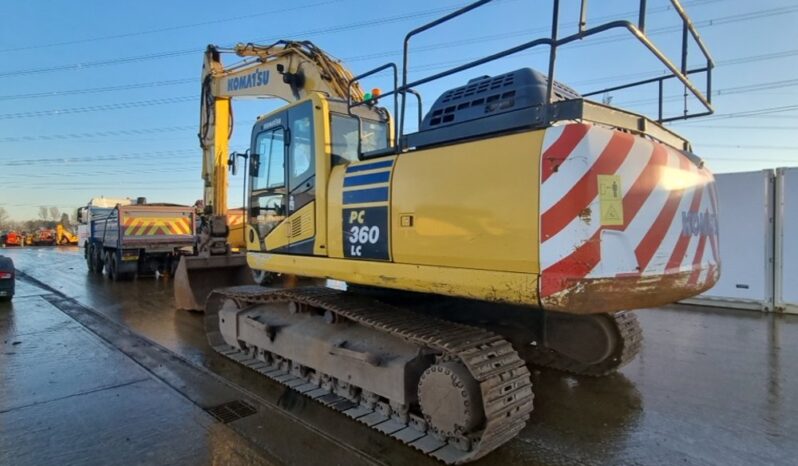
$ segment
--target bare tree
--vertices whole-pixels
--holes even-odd
[[[7,211],[2,207],[0,207],[0,229],[6,229],[9,218]]]
[[[51,206],[50,208],[49,206],[49,211],[51,220],[56,221],[60,220],[60,210],[59,208],[55,206]]]
[[[46,206],[39,206],[39,208],[38,215],[41,220],[47,220],[49,214],[48,209]]]

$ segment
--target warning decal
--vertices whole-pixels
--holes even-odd
[[[600,206],[600,217],[601,225],[610,226],[618,226],[624,224],[623,215],[623,206],[622,199],[623,195],[621,185],[621,179],[620,175],[597,175],[598,181],[598,191]]]

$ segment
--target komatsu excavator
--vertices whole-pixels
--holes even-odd
[[[209,342],[220,353],[446,463],[464,463],[481,457],[513,438],[524,426],[534,405],[528,363],[594,377],[616,371],[639,352],[642,334],[632,310],[663,305],[708,290],[720,276],[714,179],[686,140],[663,126],[667,121],[712,113],[709,88],[712,59],[678,0],[671,3],[684,29],[681,64],[673,64],[645,35],[646,1],[640,2],[639,21],[613,21],[588,28],[586,0],[574,34],[559,37],[559,0],[553,2],[552,34],[411,83],[407,81],[408,46],[411,38],[489,3],[485,0],[467,6],[407,34],[402,68],[390,63],[355,77],[311,42],[282,41],[266,46],[248,44],[229,49],[208,46],[203,71],[201,132],[208,196],[220,227],[210,228],[210,250],[227,250],[221,206],[225,204],[231,98],[276,96],[289,105],[257,119],[251,134],[246,262],[273,280],[272,285],[218,288],[206,298],[205,319]],[[583,95],[554,80],[557,48],[614,29],[626,30],[661,61],[670,74]],[[548,75],[527,68],[475,78],[438,96],[425,115],[419,110],[417,131],[406,132],[407,99],[421,99],[415,87],[533,47],[549,48]],[[584,98],[639,85],[659,86],[676,81],[707,110],[667,117],[661,104],[656,120]],[[394,73],[394,89],[364,93],[358,82],[377,73]],[[687,68],[687,40],[695,43],[706,66]],[[700,91],[690,79],[695,73],[706,73],[707,91]],[[246,59],[226,68],[221,60],[223,52]],[[394,121],[384,103],[393,104]]]

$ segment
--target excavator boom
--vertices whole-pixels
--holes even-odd
[[[277,98],[289,103],[301,100],[312,94],[320,94],[331,98],[363,100],[363,92],[357,84],[352,82],[352,74],[333,58],[309,41],[279,41],[271,45],[239,44],[230,50],[209,44],[204,55],[202,78],[199,140],[202,152],[203,206],[196,244],[196,256],[183,256],[176,272],[175,283],[175,297],[178,307],[183,309],[202,310],[207,296],[214,287],[252,283],[244,254],[233,254],[231,250],[231,214],[228,210],[229,160],[229,142],[233,129],[232,103],[234,99],[249,98]],[[244,59],[229,66],[223,65],[222,58],[225,54]],[[235,242],[240,239],[236,233]]]

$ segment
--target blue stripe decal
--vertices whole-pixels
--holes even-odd
[[[346,170],[347,173],[369,170],[373,169],[391,167],[393,164],[393,160],[388,160],[374,163],[353,165],[349,165]]]
[[[364,189],[352,191],[347,191],[343,192],[343,204],[352,204],[372,202],[381,202],[388,201],[388,194],[389,188],[387,187]]]
[[[353,176],[349,176],[344,179],[344,187],[356,186],[372,184],[379,183],[388,182],[390,177],[390,171],[381,172],[363,175]]]

